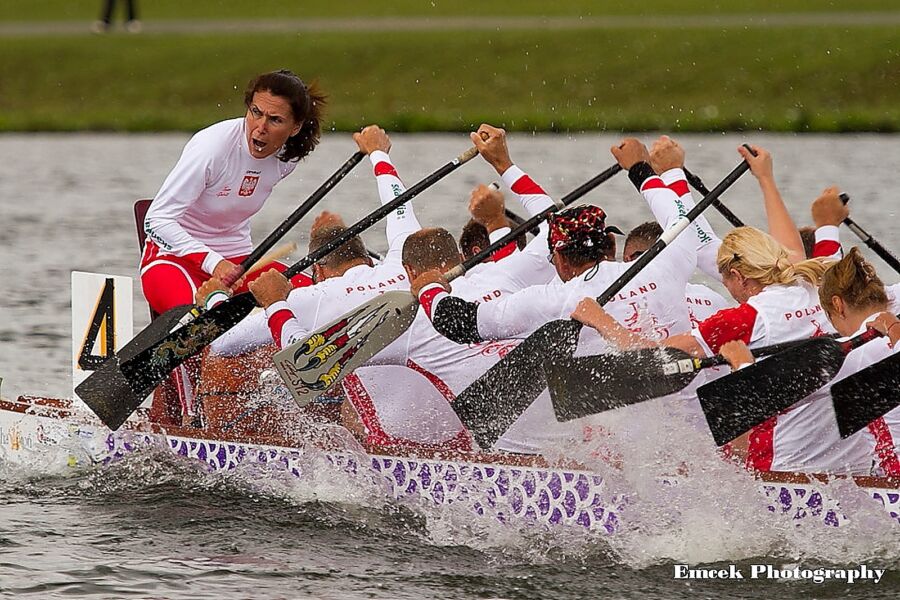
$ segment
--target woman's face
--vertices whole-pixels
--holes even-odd
[[[252,157],[259,159],[264,159],[278,152],[290,137],[298,133],[302,124],[295,120],[288,101],[282,97],[274,95],[264,90],[254,93],[245,118],[247,134],[248,149]]]

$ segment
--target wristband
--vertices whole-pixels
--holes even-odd
[[[226,300],[230,297],[225,291],[221,290],[216,290],[208,294],[204,302],[204,306],[208,310]]]

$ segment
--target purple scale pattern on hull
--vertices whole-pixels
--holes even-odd
[[[624,495],[609,495],[603,477],[592,473],[437,461],[396,457],[361,457],[351,454],[329,453],[326,457],[332,464],[348,473],[374,473],[387,484],[396,498],[418,499],[440,505],[462,502],[478,515],[491,516],[502,522],[517,522],[581,527],[604,534],[614,534],[618,528],[618,514],[628,502]],[[174,453],[206,463],[212,471],[232,470],[243,462],[277,465],[299,478],[303,476],[301,464],[302,450],[266,447],[182,438],[168,437],[168,446]],[[808,486],[764,483],[761,487],[770,502],[769,510],[790,515],[795,519],[813,517],[831,527],[840,526],[848,520],[837,504],[818,489]],[[142,433],[127,432],[108,435],[105,444],[108,454],[101,462],[108,462],[157,442],[160,437]],[[894,519],[900,520],[900,492],[874,489],[870,493]]]

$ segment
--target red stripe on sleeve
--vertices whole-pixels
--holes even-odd
[[[823,240],[818,242],[814,245],[813,258],[823,257],[839,257],[841,250],[841,246],[838,241],[830,240]]]
[[[546,195],[543,189],[526,174],[520,177],[511,187],[513,192],[520,195],[526,195],[535,194]]]
[[[399,177],[394,166],[389,163],[384,161],[381,161],[375,164],[374,171],[375,176],[383,175],[391,175],[399,179]]]
[[[684,196],[689,194],[689,189],[688,184],[685,180],[681,179],[682,180],[677,180],[668,185],[669,189],[676,193],[679,197]]]
[[[293,318],[293,315],[291,311],[287,309],[282,309],[277,311],[268,318],[268,324],[270,331],[277,346],[280,348],[282,347],[282,331],[286,322]]]
[[[517,247],[516,242],[510,242],[505,246],[497,250],[491,255],[490,259],[495,262],[496,262],[512,254],[516,251]]]
[[[667,187],[663,180],[657,176],[647,178],[641,186],[641,191],[652,189],[665,188]]]
[[[698,329],[703,339],[714,353],[718,353],[722,345],[730,341],[741,340],[749,345],[756,319],[757,313],[756,309],[746,303],[734,308],[727,308],[719,311],[700,323]]]
[[[421,292],[419,296],[419,302],[425,311],[428,318],[431,319],[433,312],[433,307],[439,297],[448,293],[439,285],[433,285]]]

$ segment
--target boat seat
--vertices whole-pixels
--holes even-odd
[[[139,247],[139,251],[142,255],[146,237],[146,233],[144,227],[144,222],[146,214],[153,199],[139,199],[134,204],[133,208],[138,242]],[[159,316],[151,307],[150,312],[151,322]]]

